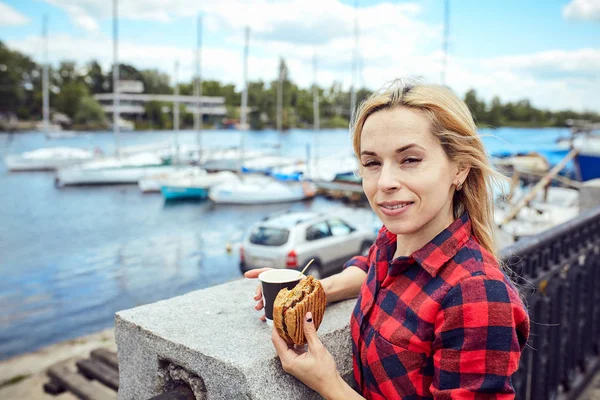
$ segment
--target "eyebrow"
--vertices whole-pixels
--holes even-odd
[[[399,148],[395,150],[395,154],[399,154],[409,149],[414,148],[419,148],[423,150],[425,150],[423,147],[414,143],[413,143],[406,145]],[[378,155],[374,152],[365,150],[361,152],[361,156],[364,155],[376,156]]]

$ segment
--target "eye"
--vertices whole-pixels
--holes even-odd
[[[421,161],[421,159],[416,157],[408,157],[402,161],[402,164],[413,164],[417,163]]]
[[[373,160],[367,160],[366,162],[362,163],[363,167],[369,168],[368,167],[380,166],[379,165],[381,164],[377,161]]]

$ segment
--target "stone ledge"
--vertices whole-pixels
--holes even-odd
[[[117,312],[115,320],[115,334],[119,359],[120,380],[119,399],[146,399],[164,392],[170,383],[169,365],[179,366],[203,381],[206,393],[197,394],[197,398],[216,399],[318,399],[319,395],[282,370],[271,341],[271,328],[258,319],[258,313],[253,310],[255,303],[252,298],[257,282],[245,279],[235,281],[133,309]],[[340,373],[348,382],[352,382],[352,360],[349,321],[356,300],[349,300],[328,306],[318,333],[320,338],[336,360]]]

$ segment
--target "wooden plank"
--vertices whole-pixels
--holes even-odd
[[[48,382],[44,383],[43,388],[45,393],[47,393],[53,395],[57,395],[62,393],[66,391],[66,389],[61,385],[57,382],[52,379]]]
[[[86,377],[97,380],[99,382],[115,390],[118,390],[119,384],[119,375],[117,371],[103,363],[97,360],[91,359],[84,359],[86,360],[81,360],[76,363],[77,367]]]
[[[52,365],[47,372],[48,376],[57,382],[82,400],[114,400],[117,398],[117,394],[112,395],[107,388],[98,386],[72,370],[71,362],[73,361],[68,360]]]
[[[116,352],[111,351],[105,348],[99,348],[91,352],[91,358],[96,359],[100,361],[118,371],[118,358]]]

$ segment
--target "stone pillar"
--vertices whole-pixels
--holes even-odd
[[[186,381],[195,392],[197,399],[287,399],[317,399],[321,397],[292,376],[284,372],[271,342],[271,328],[258,319],[259,314],[253,308],[255,304],[252,298],[258,282],[241,279],[221,285],[193,292],[167,300],[118,312],[115,319],[115,334],[118,350],[120,381],[119,400],[139,400],[148,399],[166,391],[178,380]],[[350,317],[356,301],[349,300],[328,306],[322,323],[317,334],[335,359],[340,373],[348,383],[353,383],[352,368],[351,340],[349,330]]]

